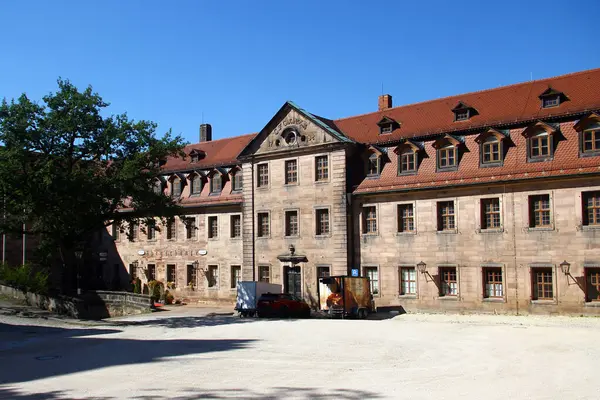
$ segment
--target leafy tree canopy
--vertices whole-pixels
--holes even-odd
[[[133,121],[124,114],[106,117],[101,113],[108,105],[90,86],[81,92],[69,81],[58,79],[59,90],[44,97],[41,103],[32,102],[24,93],[18,100],[3,101],[0,108],[0,188],[4,196],[5,217],[0,224],[0,230],[7,233],[39,235],[45,256],[51,257],[73,249],[80,242],[85,240],[114,221],[120,224],[135,221],[144,225],[148,216],[167,217],[178,214],[180,209],[169,196],[151,190],[160,171],[160,165],[169,156],[186,157],[182,150],[185,144],[180,136],[173,137],[170,131],[160,137],[156,136],[156,124],[149,121]]]

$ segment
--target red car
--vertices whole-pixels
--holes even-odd
[[[285,318],[289,317],[306,318],[310,317],[310,307],[305,301],[293,295],[286,293],[266,293],[259,297],[257,304],[257,312],[259,317],[276,317]]]

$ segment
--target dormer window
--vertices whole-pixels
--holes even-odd
[[[215,172],[212,176],[211,178],[210,185],[211,191],[210,189],[211,194],[217,194],[221,192],[222,188],[222,178],[219,172]]]
[[[400,127],[400,123],[388,117],[384,117],[376,124],[378,125],[380,130],[379,134],[381,135],[386,134],[391,134],[395,129]]]
[[[194,195],[198,195],[201,193],[202,189],[202,177],[198,173],[194,173],[192,176],[191,181],[191,194]]]
[[[485,167],[503,166],[504,150],[504,143],[506,136],[502,133],[494,129],[490,129],[478,136],[475,141],[480,144],[480,166]]]
[[[367,176],[372,177],[378,176],[380,173],[380,156],[374,153],[369,156],[368,163],[368,167]]]
[[[403,175],[411,175],[416,174],[418,167],[418,157],[420,149],[416,144],[411,141],[407,140],[397,147],[394,151],[398,156],[398,176]]]
[[[195,149],[190,152],[190,157],[191,163],[196,163],[202,159],[206,155],[204,151]]]
[[[527,140],[527,150],[528,162],[550,161],[553,157],[554,147],[554,134],[556,133],[556,129],[545,123],[539,122],[530,126],[523,131],[523,135]]]
[[[232,190],[235,192],[241,192],[243,188],[243,177],[241,169],[237,169],[232,172],[231,177],[232,175]]]
[[[550,87],[538,96],[540,97],[541,103],[542,108],[550,108],[559,106],[564,101],[568,100],[568,97],[562,92],[556,90]]]
[[[583,118],[574,125],[574,129],[579,133],[580,143],[580,152],[579,150],[580,157],[600,156],[600,115],[593,113]]]
[[[178,197],[181,195],[182,189],[182,182],[180,178],[176,177],[172,179],[171,184],[171,196],[174,197]]]
[[[452,110],[454,114],[454,121],[456,122],[469,120],[473,116],[478,114],[476,109],[460,101]]]
[[[457,170],[459,161],[459,147],[461,143],[456,137],[450,135],[446,135],[439,139],[433,144],[437,151],[437,171],[452,171]]]

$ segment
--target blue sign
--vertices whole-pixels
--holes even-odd
[[[358,277],[359,275],[359,269],[351,269],[351,276],[354,277]]]

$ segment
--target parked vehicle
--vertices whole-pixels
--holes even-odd
[[[237,283],[237,296],[235,310],[239,312],[239,317],[251,317],[256,315],[258,299],[265,293],[281,293],[282,289],[281,285],[262,282],[248,281],[242,281]]]
[[[336,276],[319,278],[318,293],[320,310],[327,312],[332,317],[339,317],[343,318],[348,317],[367,318],[368,314],[374,310],[373,300],[371,292],[368,278],[364,277]]]
[[[264,293],[259,299],[257,307],[257,312],[259,317],[276,317],[285,318],[289,317],[306,318],[310,317],[310,306],[302,299],[294,295],[287,293]]]

